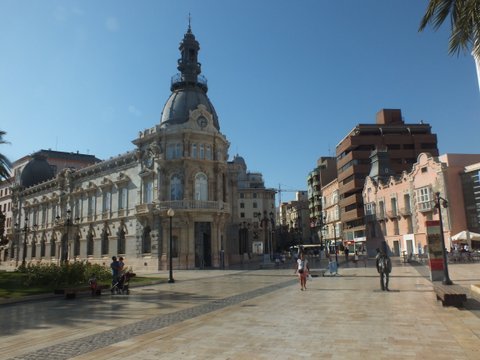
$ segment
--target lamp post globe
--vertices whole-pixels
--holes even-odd
[[[174,214],[174,210],[170,207],[167,212],[167,216],[168,216],[170,220],[169,221],[169,278],[168,283],[173,283],[175,282],[173,278],[172,259],[172,250],[173,246],[172,231],[172,221]]]

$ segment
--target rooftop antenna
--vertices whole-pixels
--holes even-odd
[[[188,32],[191,32],[191,14],[189,11],[188,20]]]

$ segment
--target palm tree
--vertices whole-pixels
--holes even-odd
[[[471,49],[472,53],[476,59],[480,59],[480,0],[430,0],[430,2],[420,24],[419,31],[423,31],[428,24],[431,24],[436,31],[441,26],[448,16],[450,17],[451,29],[451,33],[449,41],[449,54],[458,54],[461,50],[468,51]]]
[[[0,180],[2,180],[10,178],[10,174],[11,164],[7,157],[4,155],[0,153]],[[0,144],[8,144],[8,142],[4,140],[3,141],[3,137],[6,133],[6,132],[0,130]]]

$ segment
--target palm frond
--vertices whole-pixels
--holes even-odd
[[[8,179],[11,176],[10,171],[12,165],[8,158],[4,155],[0,153],[0,180]],[[7,144],[8,142],[3,139],[3,136],[7,134],[6,133],[5,131],[0,130],[0,144]]]
[[[449,39],[449,43],[448,50],[449,54],[458,54],[462,51],[468,52],[470,48],[476,56],[480,57],[480,0],[431,0],[422,19],[419,27],[419,31],[423,31],[429,23],[436,31],[443,24],[448,17],[450,17],[451,33]]]

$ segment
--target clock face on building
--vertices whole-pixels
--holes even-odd
[[[197,123],[202,129],[207,126],[208,122],[208,121],[205,117],[201,116],[197,119]]]

